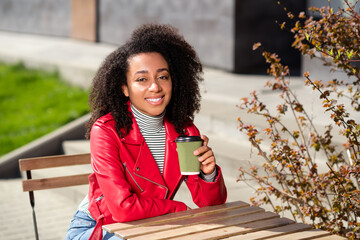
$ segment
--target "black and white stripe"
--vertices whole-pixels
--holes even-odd
[[[166,137],[164,123],[164,118],[165,112],[158,116],[153,117],[142,113],[138,110],[131,104],[131,108],[134,115],[136,121],[139,127],[140,131],[144,138],[158,166],[162,175],[163,171],[165,149],[165,139]]]

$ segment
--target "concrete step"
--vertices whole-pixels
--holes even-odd
[[[64,154],[69,155],[73,154],[90,153],[90,144],[89,140],[67,140],[62,143],[62,146]]]

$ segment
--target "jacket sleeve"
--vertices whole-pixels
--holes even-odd
[[[217,170],[217,176],[215,182],[207,182],[202,179],[197,175],[193,175],[189,176],[185,179],[186,184],[190,191],[194,202],[198,207],[202,207],[206,206],[217,205],[225,203],[227,196],[227,192],[224,181],[221,169],[219,166],[216,166]]]
[[[192,198],[195,204],[199,207],[209,206],[213,205],[217,205],[225,203],[227,198],[227,192],[222,173],[221,168],[216,164],[217,176],[215,182],[207,182],[202,179],[197,175],[191,175],[186,178],[185,181],[190,192],[191,192]],[[191,135],[200,135],[199,131],[194,124],[188,130]]]
[[[118,136],[115,130],[109,127],[94,124],[91,133],[90,143],[91,153],[91,161],[93,170],[98,184],[102,194],[103,195],[102,204],[106,204],[106,206],[110,212],[114,221],[119,222],[125,222],[162,215],[168,213],[186,210],[187,208],[185,204],[181,202],[171,200],[146,197],[142,197],[134,192],[131,186],[126,179],[123,167],[120,160],[121,157],[119,153],[119,145],[117,140]]]

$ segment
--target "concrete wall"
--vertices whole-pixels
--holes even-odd
[[[98,22],[88,25],[98,30],[96,41],[119,45],[125,42],[134,28],[146,22],[173,24],[195,48],[204,64],[210,66],[232,71],[234,67],[234,12],[235,0],[181,0],[153,0],[149,1],[139,0],[98,0]],[[88,33],[94,29],[74,29],[78,26],[85,25],[75,17],[77,12],[82,13],[83,9],[87,8],[84,3],[94,5],[94,0],[88,2],[75,0],[0,0],[0,30],[64,37],[72,37],[78,39],[89,39],[84,33],[82,37],[81,32]],[[81,3],[83,8],[72,9]],[[86,13],[87,19],[82,19],[85,23],[91,15]]]
[[[92,25],[98,32],[98,41],[111,44],[120,45],[127,40],[134,28],[144,23],[164,23],[173,25],[179,29],[189,43],[194,46],[200,58],[205,65],[232,71],[234,67],[234,14],[235,0],[204,0],[200,1],[186,0],[153,0],[149,1],[139,0],[100,0],[98,12],[98,26]],[[55,0],[0,0],[0,30],[46,35],[65,37],[71,37],[79,39],[90,39],[88,37],[77,34],[81,29],[74,29],[75,27],[83,24],[74,18],[74,12],[88,7],[83,4],[83,8],[71,9],[80,1],[74,0],[59,1]],[[83,30],[86,34],[93,29]]]
[[[200,58],[204,65],[238,73],[265,73],[266,65],[260,53],[252,52],[252,45],[256,42],[262,42],[267,50],[279,53],[285,64],[289,65],[293,69],[300,69],[300,54],[291,48],[292,39],[291,34],[281,31],[275,21],[286,19],[286,15],[281,7],[277,6],[276,1],[262,0],[145,0],[65,0],[61,1],[53,0],[0,0],[0,30],[12,31],[57,36],[68,37],[82,40],[97,41],[116,45],[120,45],[127,40],[134,28],[144,23],[164,23],[173,25],[179,29],[189,43],[194,46]],[[295,9],[295,12],[305,11],[306,1],[288,0],[283,3],[291,10]]]
[[[137,0],[100,0],[99,38],[101,42],[120,44],[127,40],[134,28],[144,23],[163,23],[170,24],[178,28],[188,42],[194,46],[197,51],[202,62],[207,65],[232,71],[234,67],[234,16],[235,0],[224,0],[220,1],[216,0],[184,0],[180,1],[176,0],[153,0],[149,1]]]
[[[0,0],[0,30],[45,35],[65,37],[70,37],[70,0]]]
[[[19,170],[19,165],[18,160],[24,158],[38,157],[42,156],[57,155],[64,154],[62,142],[66,141],[71,140],[83,139],[86,131],[85,127],[85,123],[90,119],[90,113],[63,126],[58,129],[35,140],[0,157],[0,179],[12,178],[21,177]]]

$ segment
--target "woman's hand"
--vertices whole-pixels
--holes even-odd
[[[209,139],[207,136],[203,135],[201,135],[201,139],[203,139],[203,146],[194,151],[194,155],[199,156],[197,155],[201,155],[198,159],[201,163],[201,169],[203,173],[207,175],[212,173],[215,169],[216,162],[215,157],[211,148],[209,147],[208,146]]]

